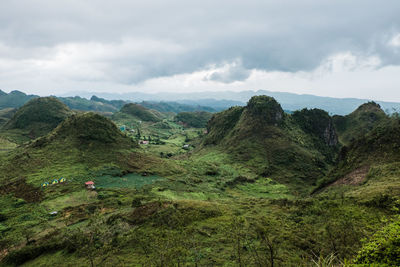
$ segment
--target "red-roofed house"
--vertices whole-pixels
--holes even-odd
[[[94,182],[92,181],[87,181],[89,182],[85,182],[85,185],[87,189],[95,189]]]

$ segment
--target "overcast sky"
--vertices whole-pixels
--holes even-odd
[[[291,0],[242,0],[195,1],[183,0],[150,0],[146,1],[126,0],[0,0],[0,89],[5,91],[18,90],[42,95],[51,94],[61,94],[71,91],[153,92],[168,91],[180,92],[220,90],[271,90],[339,97],[354,97],[393,101],[400,101],[400,0]]]

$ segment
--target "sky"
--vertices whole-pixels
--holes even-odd
[[[150,0],[146,1],[124,0],[14,0],[0,2],[0,89],[7,92],[17,90],[42,95],[61,95],[71,91],[110,92],[181,92],[262,90],[279,91],[337,97],[352,97],[391,101],[400,101],[400,0],[372,0],[244,0],[204,0],[200,1],[180,0]]]

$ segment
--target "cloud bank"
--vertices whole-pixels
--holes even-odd
[[[15,1],[3,1],[0,6],[0,88],[7,91],[17,89],[40,94],[61,94],[67,91],[90,90],[94,91],[109,90],[125,92],[139,90],[152,92],[159,91],[250,90],[264,89],[335,96],[348,96],[400,101],[399,79],[400,51],[400,1],[394,0],[381,2],[368,0],[338,1],[319,0],[279,1],[264,0],[230,1],[226,0],[193,2],[180,0],[127,1],[81,0],[58,1],[44,0],[19,0]]]

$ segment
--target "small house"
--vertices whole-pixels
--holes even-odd
[[[140,139],[139,144],[148,145],[149,143],[149,141],[145,140],[141,140]]]
[[[95,189],[94,182],[92,181],[88,181],[84,183],[86,184],[85,185],[87,189]]]
[[[40,186],[45,187],[49,186],[49,183],[47,182],[43,183],[41,183],[43,184]]]
[[[61,183],[67,182],[66,181],[66,179],[62,177],[59,181]]]
[[[55,179],[50,183],[53,184],[58,184],[60,182],[56,179]]]
[[[190,144],[189,146],[189,144],[184,144],[182,148],[186,150],[189,149]]]

